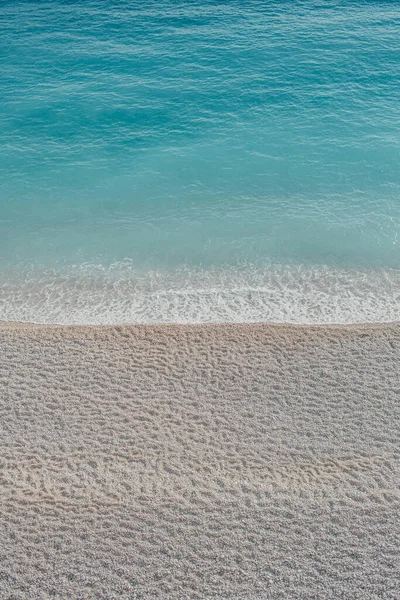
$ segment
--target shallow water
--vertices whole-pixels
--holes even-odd
[[[166,2],[88,1],[2,1],[1,5],[0,154],[0,319],[75,323],[249,321],[346,322],[397,320],[400,315],[400,187],[399,152],[400,8],[396,2],[263,2],[170,1]]]

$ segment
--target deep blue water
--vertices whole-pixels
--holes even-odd
[[[400,318],[400,160],[400,3],[393,1],[274,1],[122,0],[38,1],[1,0],[0,15],[0,319],[49,322],[256,321],[337,322],[393,320]]]

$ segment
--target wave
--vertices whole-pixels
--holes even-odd
[[[400,271],[393,269],[362,270],[319,267],[272,265],[262,268],[251,267],[238,269],[200,270],[184,268],[173,271],[138,271],[127,261],[106,267],[98,264],[87,264],[61,269],[42,270],[36,267],[4,274],[0,286],[0,320],[49,324],[119,324],[245,322],[300,323],[342,323],[387,322],[400,320]]]

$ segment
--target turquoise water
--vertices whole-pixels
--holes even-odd
[[[249,321],[328,322],[382,321],[400,319],[400,168],[400,4],[387,1],[269,1],[125,0],[35,1],[3,0],[0,5],[0,319],[76,323]]]

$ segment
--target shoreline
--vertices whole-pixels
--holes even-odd
[[[16,321],[4,321],[0,320],[0,327],[7,328],[14,328],[18,327],[35,328],[94,329],[137,328],[214,328],[221,328],[232,327],[236,328],[249,327],[260,327],[304,329],[343,329],[345,330],[355,328],[387,328],[400,326],[400,320],[371,322],[339,323],[308,323],[276,322],[259,321],[253,322],[229,322],[185,323],[174,322],[168,323],[161,322],[157,323],[100,323],[96,324],[92,323],[84,324],[70,323],[66,324],[62,323],[47,323]]]
[[[0,477],[0,543],[3,549],[4,588],[0,596],[26,598],[56,596],[72,598],[256,598],[342,597],[396,599],[400,581],[395,565],[400,531],[400,373],[400,323],[351,325],[206,324],[202,325],[40,325],[2,322],[0,326]]]
[[[143,324],[178,323],[196,324],[221,323],[258,323],[327,324],[377,323],[397,321],[400,317],[397,298],[400,287],[400,270],[386,268],[365,270],[285,265],[267,265],[263,268],[194,270],[182,269],[167,271],[138,271],[131,267],[120,265],[101,268],[97,265],[76,266],[71,272],[53,271],[8,274],[3,280],[0,295],[0,320],[66,324],[104,324],[117,325],[134,323]]]

